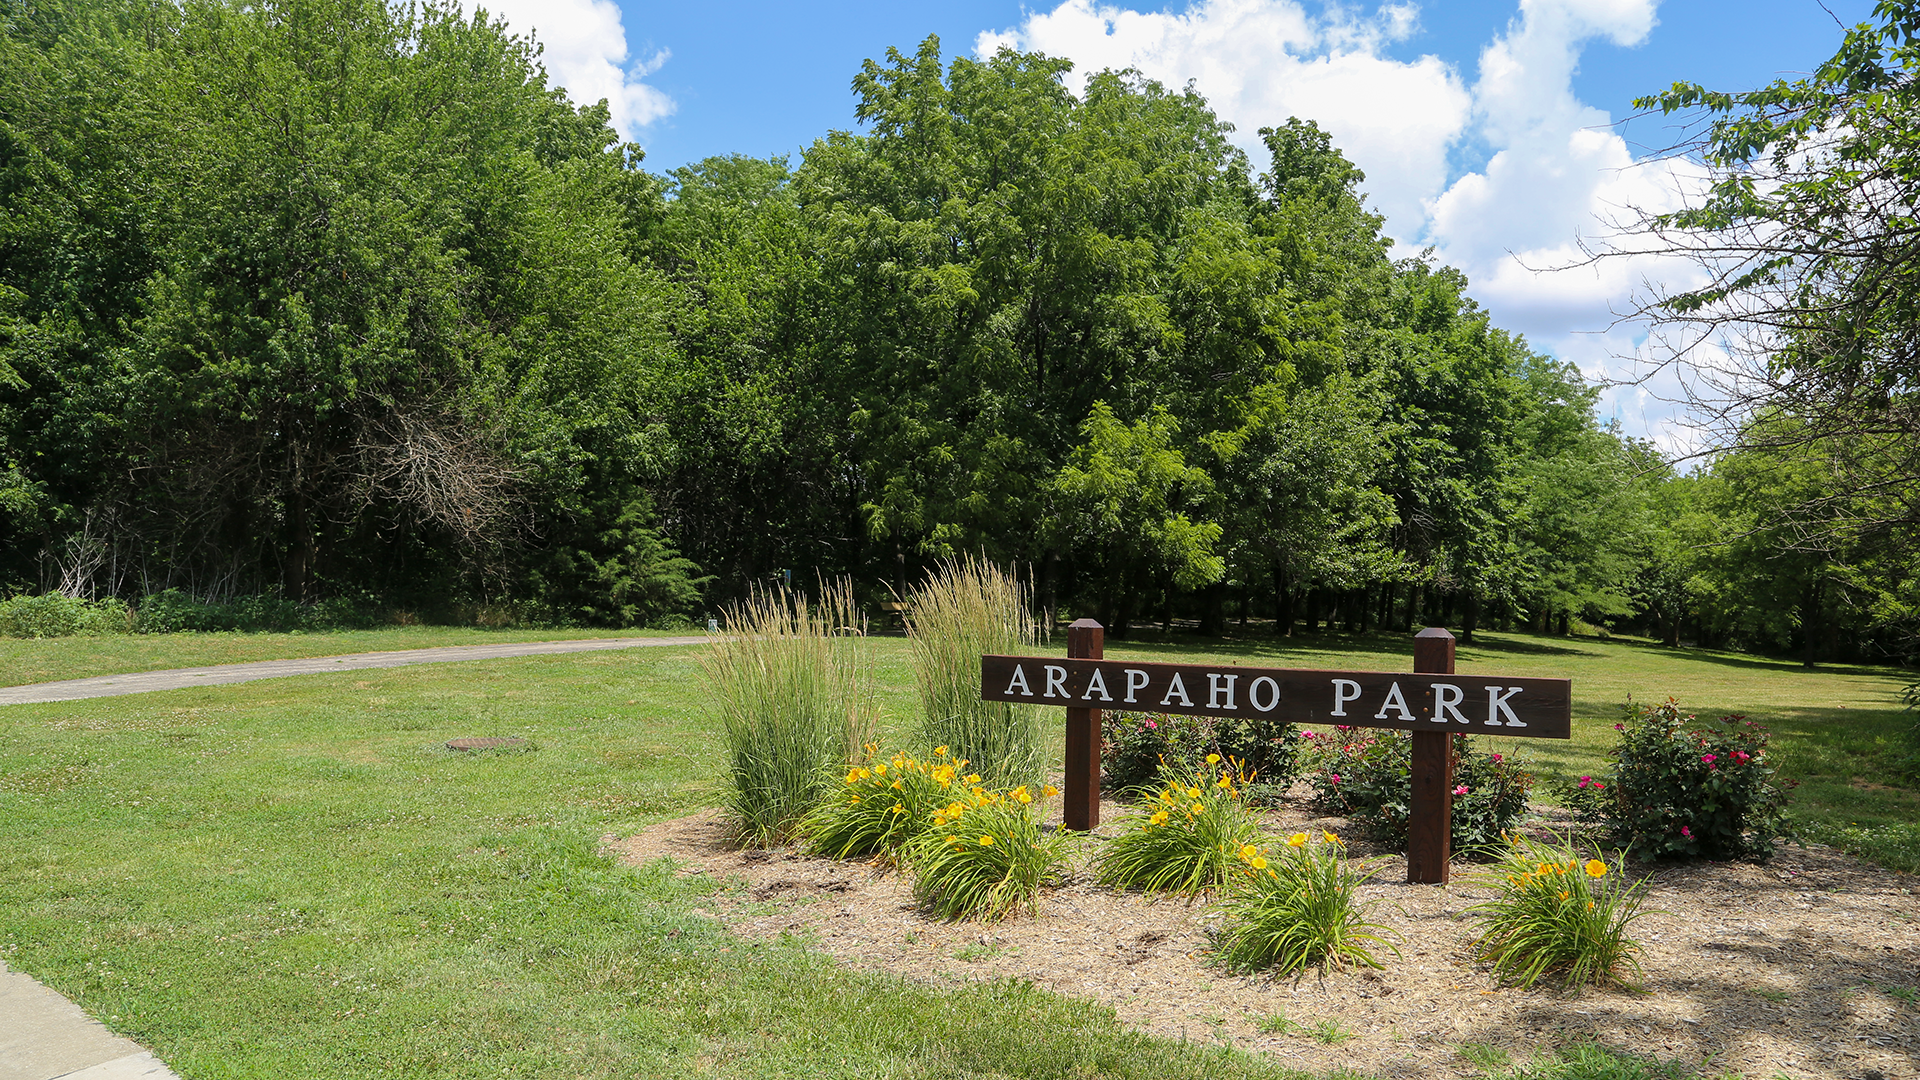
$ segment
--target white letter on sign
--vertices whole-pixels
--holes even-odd
[[[1064,684],[1068,673],[1065,668],[1052,665],[1045,665],[1044,670],[1046,674],[1046,686],[1042,696],[1050,698],[1056,696],[1054,691],[1058,687],[1060,697],[1071,697]]]
[[[1029,686],[1022,666],[1017,664],[1007,689],[1005,693],[1011,694],[1016,692],[1016,688],[1022,696],[1032,696],[1032,692]]]
[[[1277,682],[1270,677],[1263,676],[1253,681],[1249,689],[1249,695],[1250,703],[1255,710],[1262,712],[1270,712],[1278,706],[1280,700],[1281,692]],[[1261,692],[1262,684],[1269,688],[1271,693],[1265,704],[1261,704]]]
[[[1229,710],[1235,710],[1234,686],[1239,675],[1233,675],[1209,673],[1209,708],[1223,708]],[[1224,704],[1219,700],[1223,691],[1225,696]]]
[[[1100,669],[1095,668],[1093,672],[1086,691],[1083,695],[1083,700],[1091,700],[1095,690],[1099,692],[1102,701],[1113,701],[1105,686],[1103,675]]]
[[[1359,683],[1351,680],[1341,679],[1332,680],[1334,695],[1334,705],[1329,715],[1343,717],[1347,715],[1344,708],[1346,702],[1358,700],[1362,693],[1362,689]]]
[[[1387,719],[1387,712],[1390,708],[1399,710],[1401,721],[1414,721],[1416,717],[1407,706],[1404,696],[1397,681],[1391,684],[1389,692],[1379,711],[1375,714],[1374,719]]]
[[[1431,685],[1434,695],[1434,710],[1430,719],[1434,722],[1445,723],[1450,718],[1464,724],[1470,723],[1457,707],[1464,697],[1464,690],[1458,685],[1435,683]]]
[[[1167,692],[1160,703],[1163,707],[1169,705],[1173,697],[1177,694],[1183,707],[1192,707],[1192,703],[1185,689],[1181,675],[1175,672]]]
[[[1499,714],[1504,713],[1507,718],[1505,726],[1529,726],[1520,720],[1507,703],[1507,699],[1517,695],[1523,691],[1525,687],[1511,687],[1503,688],[1490,685],[1487,689],[1489,696],[1489,707],[1488,718],[1485,723],[1490,726],[1500,726]]]
[[[1125,669],[1126,685],[1126,694],[1124,701],[1131,704],[1136,701],[1135,692],[1146,687],[1150,681],[1148,673],[1140,669]]]

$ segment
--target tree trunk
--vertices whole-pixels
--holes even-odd
[[[1802,660],[1803,667],[1812,668],[1816,665],[1820,600],[1819,582],[1817,578],[1810,581],[1803,592],[1801,606]]]
[[[1480,599],[1478,593],[1470,591],[1464,599],[1464,611],[1462,619],[1462,634],[1460,640],[1464,643],[1472,643],[1474,633],[1477,627],[1480,611]]]

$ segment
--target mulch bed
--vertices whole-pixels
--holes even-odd
[[[1480,1071],[1459,1053],[1462,1044],[1483,1043],[1523,1060],[1572,1039],[1590,1038],[1613,1047],[1696,1063],[1710,1075],[1920,1079],[1920,1005],[1908,999],[1920,986],[1920,879],[1876,868],[1826,847],[1783,845],[1769,864],[1653,864],[1630,869],[1653,877],[1650,906],[1662,910],[1635,923],[1645,977],[1641,992],[1522,990],[1497,986],[1468,953],[1474,925],[1462,910],[1494,893],[1473,883],[1479,869],[1459,861],[1449,886],[1408,886],[1403,857],[1379,853],[1380,874],[1360,895],[1378,903],[1373,916],[1404,936],[1401,958],[1383,955],[1386,970],[1284,979],[1233,976],[1207,965],[1205,945],[1219,918],[1205,905],[1096,887],[1082,864],[1063,886],[1043,892],[1037,913],[994,924],[941,922],[919,913],[904,876],[871,865],[811,858],[795,849],[739,850],[729,844],[718,811],[708,811],[605,842],[620,858],[637,863],[671,856],[684,872],[739,882],[702,910],[745,938],[799,935],[846,965],[943,985],[1013,978],[1111,1005],[1128,1025],[1174,1038],[1237,1046],[1316,1073],[1344,1068],[1391,1077],[1470,1075]],[[1346,835],[1345,821],[1315,816],[1302,799],[1269,812],[1271,829],[1326,828]],[[1111,835],[1129,810],[1103,802],[1101,834]],[[1531,829],[1558,827],[1555,809],[1538,807]]]

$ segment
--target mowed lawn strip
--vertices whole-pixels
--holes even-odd
[[[1920,819],[1920,793],[1896,780],[1897,764],[1913,753],[1915,716],[1903,707],[1900,690],[1917,677],[1914,672],[1886,666],[1821,665],[1808,669],[1793,661],[1698,649],[1668,649],[1646,643],[1481,632],[1473,643],[1457,645],[1457,671],[1573,679],[1573,738],[1569,740],[1487,738],[1489,748],[1525,756],[1542,775],[1580,776],[1604,769],[1623,705],[1628,699],[1653,704],[1672,697],[1704,720],[1740,713],[1772,730],[1774,759],[1783,775],[1800,781],[1791,805],[1797,817],[1821,826],[1906,826]],[[1107,641],[1106,656],[1118,659],[1220,661],[1276,667],[1411,671],[1412,636],[1401,634],[1301,634],[1283,644],[1266,637],[1226,642],[1175,635],[1172,641]]]
[[[124,1034],[151,1046],[186,1078],[285,1076],[365,1077],[956,1076],[1276,1077],[1289,1075],[1266,1061],[1128,1034],[1111,1010],[1009,985],[938,990],[838,969],[800,942],[748,946],[698,911],[714,883],[678,879],[668,868],[620,869],[597,853],[598,838],[711,804],[721,762],[692,647],[656,651],[491,661],[357,673],[0,710],[0,947],[11,966],[48,982]],[[441,746],[456,735],[521,735],[527,748],[461,755]],[[906,695],[904,668],[882,655],[891,703]]]
[[[699,632],[590,629],[494,629],[448,626],[411,626],[369,630],[280,633],[219,632],[203,633],[85,635],[46,639],[0,639],[0,687],[177,668],[464,645],[635,637],[670,637]]]

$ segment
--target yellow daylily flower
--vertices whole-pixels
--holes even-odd
[[[1208,754],[1206,760],[1209,765],[1220,763],[1221,759],[1220,755],[1216,753]]]
[[[1585,871],[1590,877],[1597,878],[1605,876],[1608,871],[1607,865],[1599,859],[1591,859],[1586,862],[1584,866]]]
[[[981,846],[991,846],[995,842],[995,838],[991,834],[981,835],[979,842]]]
[[[1306,845],[1308,841],[1308,836],[1304,833],[1295,833],[1288,838],[1287,842],[1289,846],[1296,847],[1302,847]]]

